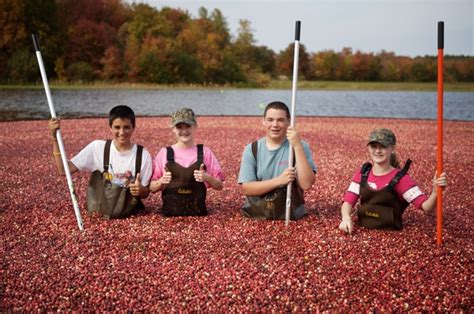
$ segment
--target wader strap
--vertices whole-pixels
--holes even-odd
[[[364,163],[361,169],[361,177],[360,186],[365,186],[367,185],[367,181],[369,173],[372,167],[372,164],[367,162],[368,163]]]
[[[405,164],[404,166],[390,182],[387,187],[390,189],[394,187],[399,181],[407,172],[408,171],[412,161],[409,159],[408,159]]]
[[[167,162],[169,163],[173,163],[175,162],[174,157],[174,152],[172,148],[173,147],[168,146],[167,148],[166,146],[167,152]]]
[[[143,146],[141,145],[137,145],[136,161],[135,168],[135,178],[137,174],[140,173],[141,169],[142,159]]]
[[[253,155],[256,161],[257,161],[258,144],[258,141],[254,141],[253,143],[252,141],[252,147],[251,145]]]
[[[203,148],[203,144],[198,144],[197,147],[197,161],[200,166],[203,162],[204,158]]]
[[[104,152],[103,161],[104,172],[108,172],[109,163],[110,149],[112,140],[107,140],[105,144]]]
[[[108,172],[108,170],[110,162],[110,151],[112,140],[107,140],[105,144],[103,160],[104,164],[104,172]],[[141,145],[137,145],[136,161],[135,166],[135,177],[141,170],[142,158],[143,146]]]

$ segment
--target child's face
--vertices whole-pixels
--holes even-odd
[[[115,119],[114,119],[111,126],[110,127],[113,137],[114,141],[120,145],[124,145],[126,146],[131,144],[131,138],[134,131],[134,128],[130,119],[127,119],[117,118]]]
[[[391,146],[386,147],[381,144],[376,142],[373,142],[368,145],[368,149],[370,156],[370,158],[374,161],[372,162],[382,165],[391,163],[390,162],[390,157],[392,153],[393,151],[394,153],[394,148],[395,147]]]
[[[286,137],[286,133],[289,126],[290,126],[290,122],[287,116],[287,114],[284,110],[274,109],[272,108],[267,111],[265,116],[263,120],[263,125],[268,137],[269,138],[276,141],[282,140]]]
[[[185,123],[180,123],[178,124],[172,128],[172,130],[176,137],[178,143],[191,145],[192,143],[193,145],[194,138],[194,134],[196,129],[196,125],[189,125]]]

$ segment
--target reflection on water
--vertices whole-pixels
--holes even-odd
[[[198,115],[261,115],[265,104],[275,100],[283,101],[289,105],[291,101],[291,91],[283,90],[242,89],[182,90],[119,90],[108,89],[104,90],[52,90],[52,96],[57,115],[61,117],[85,117],[106,116],[112,107],[118,105],[127,105],[133,108],[139,116],[155,116],[166,115],[180,107],[192,107]],[[296,115],[305,116],[337,116],[436,119],[437,113],[437,92],[416,92],[344,91],[312,91],[302,90],[297,93]],[[0,90],[0,120],[48,119],[50,115],[44,90]],[[451,120],[474,120],[474,92],[445,92],[444,97],[444,118]]]

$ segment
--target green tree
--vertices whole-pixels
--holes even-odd
[[[176,76],[179,81],[187,83],[203,83],[203,68],[201,62],[193,55],[188,54],[184,52],[177,52],[172,55],[172,59],[170,60],[173,65],[174,71]]]
[[[95,75],[93,67],[88,63],[83,61],[78,61],[80,62],[75,62],[71,64],[67,67],[67,75],[69,79],[75,82],[84,82],[88,83],[93,81],[95,79]]]
[[[163,64],[159,59],[157,55],[151,52],[144,52],[141,56],[139,60],[139,67],[140,71],[139,73],[142,78],[147,82],[156,83],[168,83],[169,78],[169,74]]]
[[[414,81],[427,82],[432,81],[436,81],[437,75],[436,65],[433,59],[419,57],[414,59],[411,70],[412,80]]]
[[[214,9],[210,17],[211,26],[212,32],[213,32],[219,35],[219,44],[221,49],[223,49],[229,45],[230,43],[230,37],[231,39],[230,33],[227,22],[221,11],[218,9]]]
[[[246,72],[253,68],[255,63],[254,56],[254,48],[255,40],[253,36],[252,30],[250,26],[250,21],[246,20],[239,20],[238,36],[233,45],[233,51],[236,57],[242,68]]]
[[[7,64],[7,68],[9,75],[9,82],[23,83],[34,82],[40,77],[39,72],[37,61],[35,55],[31,54],[30,48],[24,47],[17,50],[10,59]]]
[[[272,77],[276,77],[276,55],[274,51],[265,46],[258,46],[254,48],[254,61],[258,66],[259,70],[263,73],[270,75]]]

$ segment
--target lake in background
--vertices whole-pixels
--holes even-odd
[[[175,110],[182,107],[190,107],[199,115],[250,116],[261,115],[266,104],[272,101],[279,100],[291,106],[291,90],[238,89],[184,90],[171,89],[167,90],[95,89],[75,90],[52,90],[52,97],[58,117],[87,117],[106,116],[112,107],[118,105],[128,105],[140,116],[159,116],[168,115]],[[305,116],[335,116],[403,118],[408,119],[437,119],[437,92],[377,91],[327,91],[299,90],[296,96],[296,115]],[[44,89],[26,90],[7,90],[0,90],[0,120],[48,119],[50,114]],[[444,92],[444,118],[448,120],[459,120],[474,121],[474,92]]]

